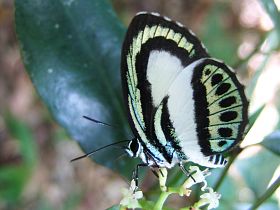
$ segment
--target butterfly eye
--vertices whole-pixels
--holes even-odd
[[[139,141],[136,139],[132,139],[134,140],[131,140],[128,146],[129,151],[128,152],[130,156],[134,157],[138,157],[138,156],[140,152],[140,148]]]

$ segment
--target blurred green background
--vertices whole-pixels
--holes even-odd
[[[84,9],[88,6],[105,7],[111,4],[119,19],[106,10],[109,15],[105,16],[92,9],[93,16],[97,17],[98,23],[90,22],[91,18],[83,19],[81,14],[89,10],[76,9],[77,13],[69,13],[64,7],[75,6],[75,0],[67,0],[56,3],[48,10],[58,12],[45,15],[43,10],[31,10],[41,4],[49,8],[47,3],[37,1],[32,5],[26,5],[30,10],[24,14],[24,5],[18,2],[17,13],[17,31],[21,42],[17,41],[15,29],[14,2],[10,0],[0,0],[0,209],[80,209],[105,209],[120,202],[121,194],[120,189],[127,186],[128,181],[120,175],[87,159],[70,164],[71,159],[84,153],[73,138],[87,151],[118,139],[131,137],[122,107],[120,90],[116,93],[116,99],[111,98],[114,92],[96,100],[105,105],[98,109],[94,100],[87,100],[93,97],[83,84],[91,86],[97,95],[103,95],[103,89],[96,87],[92,83],[95,78],[91,78],[91,66],[100,65],[112,74],[109,88],[119,90],[120,86],[118,61],[120,53],[120,46],[125,29],[134,15],[140,11],[155,11],[181,22],[194,31],[206,46],[212,56],[222,60],[236,68],[238,76],[245,86],[250,103],[250,113],[255,113],[260,107],[264,107],[242,145],[243,147],[260,142],[273,131],[273,136],[266,137],[271,143],[264,144],[266,149],[258,145],[244,150],[229,171],[229,175],[218,191],[222,193],[222,201],[219,209],[245,209],[266,191],[267,185],[277,178],[280,173],[279,147],[280,135],[279,113],[280,55],[279,51],[280,17],[279,13],[280,1],[258,0],[215,1],[203,0],[194,1],[188,0],[133,1],[113,0],[104,6],[93,0],[84,0]],[[57,88],[49,93],[48,85],[53,82],[61,84],[61,79],[52,80],[56,75],[55,69],[40,62],[33,65],[38,56],[43,61],[50,58],[56,68],[61,64],[56,60],[63,60],[64,56],[74,56],[72,47],[80,53],[80,57],[70,61],[69,66],[76,68],[83,68],[83,75],[73,73],[73,79],[68,74],[58,75],[71,81],[66,88],[79,87],[82,93],[86,92],[82,109],[86,115],[96,114],[91,108],[104,113],[97,116],[121,127],[115,130],[107,130],[83,121],[71,112],[81,105],[79,96],[74,97],[74,103],[68,104],[67,95],[57,100]],[[102,151],[96,155],[96,161],[114,169],[126,177],[130,176],[133,164],[124,160],[114,161],[114,157],[108,157],[109,151]],[[79,44],[95,46],[98,37],[88,37],[88,31],[78,27],[80,20],[89,26],[94,25],[102,32],[100,39],[110,39],[99,49],[95,49],[102,55],[95,57],[97,52],[84,46],[85,51],[79,51]],[[263,205],[262,209],[279,209],[280,189]],[[152,196],[150,189],[157,181],[148,171],[148,179],[144,179],[142,188]],[[167,205],[179,208],[186,204],[186,198],[171,197]],[[36,27],[41,27],[44,21],[52,23],[54,31],[62,30],[63,34],[48,30],[36,31]],[[64,17],[65,13],[70,21],[66,29],[50,17]],[[23,52],[29,76],[25,70],[20,54],[20,49],[35,50],[37,54]],[[36,69],[44,68],[50,76],[37,80]],[[41,98],[53,101],[44,105],[32,84],[31,79],[39,91]],[[44,34],[51,34],[54,38],[43,43]],[[176,177],[175,171],[170,183],[179,182],[180,178]],[[55,45],[61,52],[57,54],[49,49]],[[64,111],[75,120],[59,116]],[[65,127],[67,132],[55,122],[54,118]],[[97,79],[102,79],[102,68],[98,73]],[[216,170],[212,172],[218,177],[221,171]],[[215,175],[212,175],[210,182],[215,183]],[[72,28],[76,30],[76,34],[69,34]],[[23,45],[32,41],[34,46]],[[99,136],[102,141],[92,141]],[[59,39],[71,41],[66,44]],[[103,32],[102,23],[107,23]],[[77,135],[84,132],[83,138]],[[111,18],[115,21],[110,25]],[[33,26],[31,20],[36,20]],[[92,53],[90,57],[85,52]],[[81,33],[86,35],[74,36]],[[80,39],[87,40],[83,43]],[[108,111],[102,109],[108,107]],[[107,61],[112,61],[114,65]]]

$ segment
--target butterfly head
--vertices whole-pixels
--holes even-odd
[[[139,157],[139,156],[142,152],[143,150],[142,146],[137,138],[132,139],[129,143],[128,146],[125,150],[128,154],[129,156],[134,158]]]

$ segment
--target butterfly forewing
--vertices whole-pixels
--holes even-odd
[[[153,116],[155,112],[155,107],[158,107],[162,100],[166,95],[167,90],[179,73],[190,63],[200,58],[209,56],[200,42],[191,32],[174,22],[168,21],[162,17],[155,15],[146,13],[135,16],[130,25],[127,32],[122,51],[122,76],[124,95],[128,106],[129,114],[129,118],[133,128],[139,138],[144,136],[140,134],[143,130],[147,136],[151,135]]]

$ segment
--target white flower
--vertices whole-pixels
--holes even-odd
[[[130,188],[128,189],[124,189],[122,190],[123,198],[120,202],[121,205],[127,207],[127,208],[131,208],[133,209],[141,207],[138,201],[140,199],[144,196],[143,195],[142,191],[136,191],[136,184],[134,178],[131,182]]]
[[[204,184],[201,190],[204,191],[207,185],[207,183],[205,179],[210,173],[208,169],[206,169],[203,171],[200,170],[198,166],[191,166],[189,167],[191,176],[187,179],[183,185],[183,187],[188,189],[195,184],[199,183],[203,183]]]
[[[208,187],[204,190],[208,190],[208,193],[205,193],[200,196],[201,200],[196,203],[195,206],[196,207],[201,207],[207,205],[209,206],[207,208],[208,210],[216,208],[219,206],[219,200],[221,197],[222,196],[218,193],[213,191],[213,189],[209,187]]]

